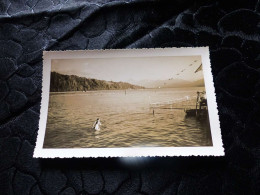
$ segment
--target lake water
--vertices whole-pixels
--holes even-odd
[[[151,89],[129,90],[109,90],[68,93],[62,93],[50,94],[48,117],[44,144],[44,148],[76,148],[99,147],[127,147],[150,146],[159,146],[163,147],[176,146],[211,146],[212,144],[210,129],[208,120],[203,121],[199,121],[194,117],[186,117],[183,109],[163,109],[157,108],[153,111],[150,107],[150,103],[157,102],[163,102],[187,96],[195,96],[196,92],[204,90],[204,88],[173,88],[169,89]],[[102,123],[100,132],[92,129],[93,124],[98,117]]]

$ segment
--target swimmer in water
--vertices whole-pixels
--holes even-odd
[[[98,119],[94,122],[93,127],[93,129],[98,130],[100,130],[101,123],[99,118],[96,118]]]

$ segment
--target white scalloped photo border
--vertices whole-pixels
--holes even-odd
[[[41,110],[39,124],[39,128],[36,145],[34,152],[33,157],[38,158],[70,158],[74,157],[78,158],[85,157],[143,157],[152,157],[156,156],[160,157],[171,156],[224,156],[224,150],[223,146],[218,112],[217,107],[215,91],[211,69],[209,49],[208,47],[185,47],[181,48],[162,48],[140,49],[120,49],[98,50],[59,51],[43,51],[43,68],[42,89]],[[43,146],[45,135],[48,111],[49,95],[50,82],[51,62],[52,59],[67,59],[90,58],[102,58],[125,57],[142,57],[165,56],[191,56],[194,55],[201,55],[205,86],[207,97],[209,117],[212,140],[213,146],[180,147],[131,147],[109,148],[43,148]]]

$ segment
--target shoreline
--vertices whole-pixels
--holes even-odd
[[[165,88],[152,88],[136,89],[118,89],[104,90],[106,89],[102,90],[96,90],[80,91],[71,91],[55,92],[48,92],[51,94],[69,94],[84,93],[92,92],[103,91],[132,91],[132,90],[136,91],[151,90],[162,90],[177,89],[188,89],[201,88],[205,89],[205,87],[201,87],[202,86],[198,87],[181,87]]]

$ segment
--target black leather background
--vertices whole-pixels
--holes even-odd
[[[185,194],[260,194],[260,149],[259,145],[260,125],[260,2],[256,0],[207,1],[175,0],[170,2],[162,1],[133,1],[121,0],[117,1],[35,0],[1,0],[0,5],[0,194]],[[191,157],[124,159],[115,158],[111,159],[33,159],[32,156],[37,135],[41,95],[42,65],[42,50],[67,50],[117,48],[138,48],[171,47],[177,46],[210,46],[210,52],[222,133],[226,157]]]

